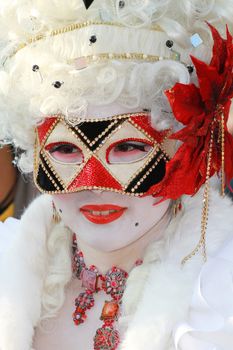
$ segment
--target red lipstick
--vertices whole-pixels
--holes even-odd
[[[123,215],[124,211],[128,208],[117,206],[118,205],[106,204],[102,204],[100,205],[86,205],[80,208],[80,212],[86,217],[86,219],[93,223],[98,224],[107,224],[111,222],[116,220]]]

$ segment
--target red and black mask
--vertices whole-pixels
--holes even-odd
[[[37,135],[35,155],[34,178],[37,186],[41,192],[50,193],[71,193],[85,190],[98,189],[138,196],[145,196],[152,186],[160,183],[165,175],[166,163],[169,159],[162,146],[167,136],[169,131],[157,132],[150,124],[150,114],[142,111],[142,113],[118,115],[110,118],[78,120],[76,124],[71,124],[61,115],[52,116],[46,119],[44,123],[37,127]]]

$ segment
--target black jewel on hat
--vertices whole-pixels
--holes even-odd
[[[83,0],[84,4],[87,10],[89,8],[94,1],[95,0]]]

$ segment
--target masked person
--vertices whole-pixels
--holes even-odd
[[[233,344],[233,331],[231,319],[233,314],[232,294],[232,204],[228,198],[221,198],[226,184],[233,175],[232,160],[233,140],[227,128],[233,91],[232,76],[233,56],[232,31],[233,1],[191,1],[124,0],[64,1],[18,0],[1,3],[1,35],[3,41],[1,83],[1,138],[9,140],[24,151],[18,164],[23,172],[33,171],[35,184],[43,194],[30,205],[20,221],[1,226],[2,237],[7,231],[13,237],[1,257],[0,316],[0,350],[59,349],[110,350],[121,349],[130,350],[213,349],[231,349]],[[213,175],[218,175],[221,181],[209,181]]]

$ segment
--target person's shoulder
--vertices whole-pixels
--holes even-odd
[[[19,233],[20,221],[20,220],[12,218],[8,218],[5,222],[0,222],[0,258],[2,254],[8,250],[16,238]]]
[[[28,246],[34,242],[37,242],[40,236],[42,237],[45,233],[50,230],[50,226],[52,221],[53,211],[52,204],[52,200],[51,196],[47,195],[41,195],[34,199],[25,211],[20,219],[9,218],[4,222],[0,222],[0,258],[4,255],[9,251],[27,249],[27,245]]]
[[[230,239],[226,240],[215,256],[210,257],[201,270],[195,288],[190,306],[187,320],[178,326],[175,333],[175,340],[177,348],[181,349],[192,348],[207,350],[220,346],[223,349],[229,350],[232,349],[233,339],[233,326],[231,321],[233,317],[233,236]]]

